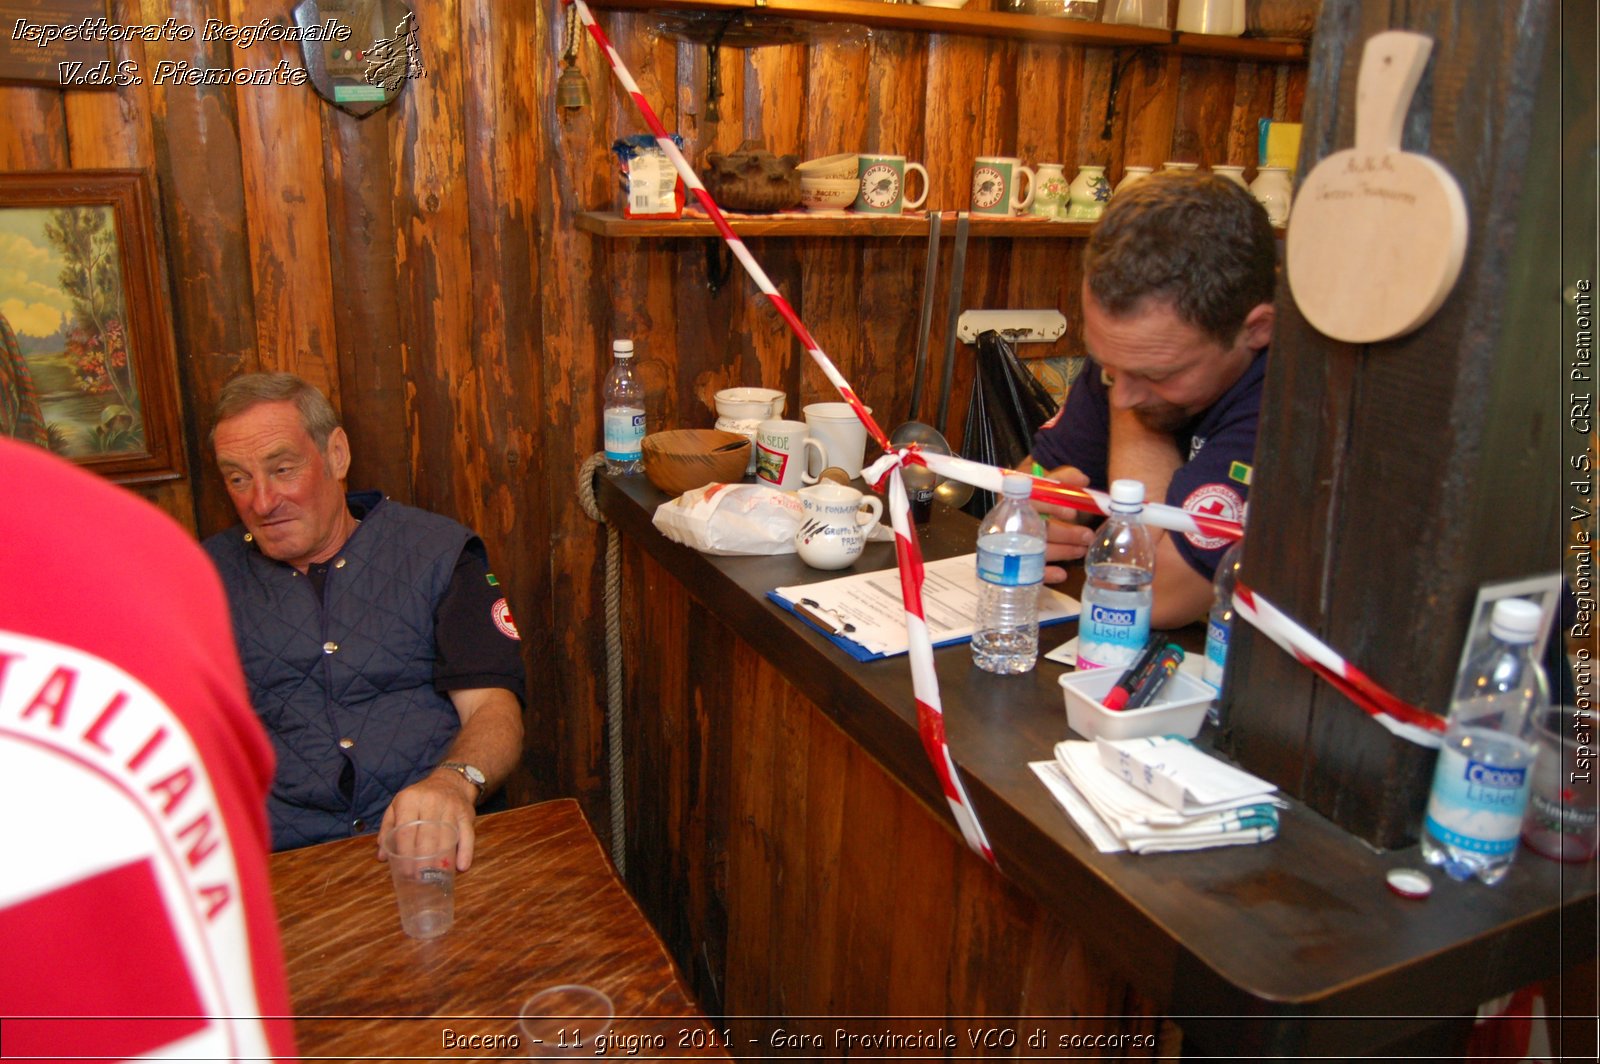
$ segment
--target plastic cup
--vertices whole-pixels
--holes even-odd
[[[1595,778],[1595,715],[1570,706],[1561,706],[1542,711],[1534,721],[1534,739],[1537,750],[1528,809],[1523,826],[1523,840],[1533,851],[1560,861],[1578,863],[1593,859],[1597,851],[1597,801],[1600,797]]]
[[[411,938],[430,939],[445,934],[453,924],[453,898],[458,830],[453,822],[418,820],[397,825],[386,834],[381,843],[393,882],[403,930]]]
[[[563,984],[541,990],[529,997],[521,1006],[519,1021],[522,1043],[530,1059],[597,1056],[595,1041],[609,1031],[614,1017],[613,1001],[606,994],[589,986],[577,984]]]

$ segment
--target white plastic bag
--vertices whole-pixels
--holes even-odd
[[[652,521],[667,538],[713,555],[777,555],[796,551],[795,537],[803,520],[799,497],[761,484],[712,484],[688,492],[659,506]]]

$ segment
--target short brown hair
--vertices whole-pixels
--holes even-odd
[[[1254,306],[1275,301],[1277,255],[1274,234],[1264,209],[1243,186],[1211,174],[1165,172],[1151,175],[1115,197],[1094,229],[1083,254],[1088,291],[1106,312],[1116,317],[1136,310],[1141,302],[1152,297],[1169,303],[1180,317],[1223,344],[1232,344]]]
[[[211,437],[213,441],[217,424],[263,403],[289,401],[296,405],[303,425],[320,451],[325,450],[333,430],[341,426],[339,418],[331,404],[319,389],[294,374],[275,372],[242,374],[229,380],[223,387],[213,411]]]

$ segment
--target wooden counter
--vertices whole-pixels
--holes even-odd
[[[1388,868],[1423,865],[1416,848],[1380,855],[1297,803],[1284,812],[1280,838],[1264,845],[1155,856],[1101,855],[1083,840],[1026,766],[1067,735],[1056,665],[1045,662],[1024,677],[995,677],[973,668],[965,645],[935,653],[951,749],[1000,862],[997,874],[963,847],[929,767],[916,728],[908,668],[904,657],[859,664],[764,597],[769,588],[827,578],[791,556],[719,559],[668,542],[649,522],[661,497],[642,476],[603,482],[601,509],[624,537],[628,881],[710,1011],[721,1011],[739,1039],[833,1025],[804,1017],[916,1015],[965,1039],[975,1016],[1054,1016],[1050,1032],[1124,1037],[1121,1052],[1137,1057],[1173,1047],[1175,1022],[1186,1046],[1232,1053],[1358,1055],[1382,1047],[1446,1048],[1466,1027],[1437,1020],[1471,1015],[1478,1004],[1594,956],[1596,867],[1568,868],[1524,852],[1499,888],[1457,884],[1437,873],[1431,899],[1407,902],[1385,889]],[[972,551],[975,521],[941,508],[920,535],[927,558]],[[873,544],[853,571],[893,566],[891,545]],[[1073,634],[1071,625],[1046,630],[1046,649]]]
[[[566,983],[591,985],[612,997],[617,1017],[606,1037],[616,1040],[608,1056],[623,1056],[631,1043],[648,1055],[727,1057],[696,1007],[661,944],[622,885],[575,801],[560,799],[479,818],[474,865],[456,879],[454,927],[439,939],[417,941],[402,934],[391,881],[370,835],[274,854],[271,869],[301,1056],[307,1059],[430,1059],[442,1057],[527,1056],[540,1050],[515,1043],[520,1003],[540,989]],[[574,1018],[572,1029],[589,1031],[583,1043],[593,1045],[590,1021]]]

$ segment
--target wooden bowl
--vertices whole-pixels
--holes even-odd
[[[708,484],[739,482],[745,474],[752,444],[750,439],[737,433],[713,429],[682,429],[664,431],[647,435],[642,442],[644,469],[648,478],[659,490],[675,496]]]

